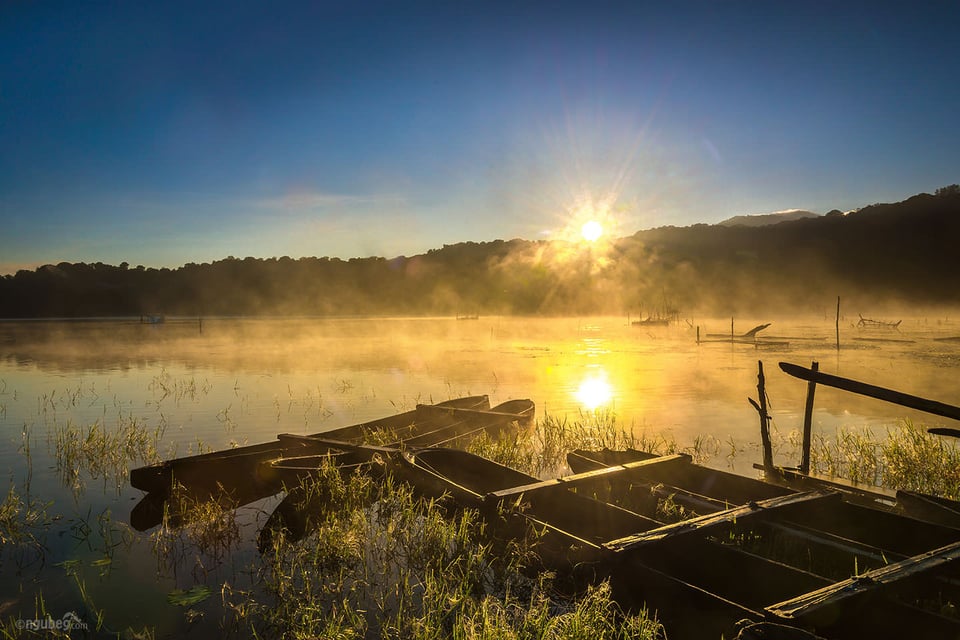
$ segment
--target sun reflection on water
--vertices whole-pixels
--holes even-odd
[[[591,411],[607,406],[611,403],[613,396],[613,390],[610,384],[603,376],[592,375],[581,382],[574,395],[584,408]]]

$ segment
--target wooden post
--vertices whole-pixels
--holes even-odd
[[[730,331],[731,339],[734,338],[734,319],[735,318],[731,317],[731,327]]]
[[[700,328],[697,324],[696,331],[697,338],[696,338],[698,346],[700,343]]]
[[[836,348],[839,352],[840,348],[840,336],[839,331],[840,309],[840,295],[837,299],[836,320]]]
[[[810,467],[811,434],[812,430],[812,417],[816,385],[816,381],[808,381],[808,388],[804,416],[802,450],[802,454],[800,468],[800,472],[808,475]],[[811,366],[811,371],[817,372],[819,368],[818,362],[814,361]]]
[[[763,451],[763,462],[765,471],[770,472],[773,470],[773,460],[772,447],[769,430],[769,418],[765,388],[765,379],[762,361],[758,360],[758,383],[757,387],[759,396],[759,405],[758,410],[760,417],[761,436]]]

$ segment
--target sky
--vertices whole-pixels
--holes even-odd
[[[800,208],[822,213],[899,200],[960,181],[960,90],[956,36],[960,7],[956,2],[576,2],[210,2],[0,2],[0,274],[65,261],[169,267],[246,256],[409,256],[462,241],[563,238],[588,219],[598,219],[609,236],[626,236],[642,229],[718,222],[728,217]]]

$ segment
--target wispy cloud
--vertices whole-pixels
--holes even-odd
[[[349,208],[361,208],[379,205],[396,205],[405,201],[401,196],[389,194],[353,194],[331,193],[312,190],[297,190],[277,197],[262,199],[256,202],[258,207],[271,210],[277,212],[284,211],[292,213],[315,212],[326,212]]]

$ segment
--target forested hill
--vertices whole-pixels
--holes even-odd
[[[918,304],[960,304],[960,263],[955,246],[960,239],[960,187],[954,185],[895,204],[876,204],[848,214],[837,213],[762,227],[696,225],[646,230],[604,245],[583,246],[556,242],[513,240],[449,245],[415,257],[349,259],[319,258],[226,259],[207,264],[191,264],[175,269],[60,263],[0,278],[0,317],[78,317],[151,314],[202,315],[296,314],[301,315],[390,314],[591,314],[654,311],[665,302],[685,313],[781,312],[826,309],[838,294],[855,303],[876,304],[894,301]]]

